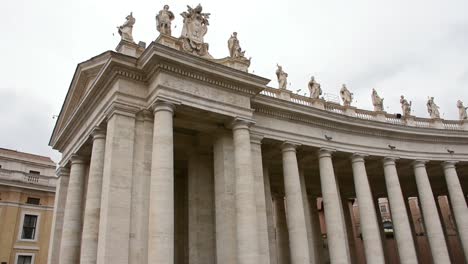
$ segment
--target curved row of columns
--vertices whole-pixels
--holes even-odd
[[[129,256],[130,216],[123,217],[126,211],[130,212],[131,193],[132,163],[120,163],[123,156],[128,157],[128,151],[133,151],[135,120],[129,115],[113,115],[108,122],[107,133],[97,129],[92,136],[93,144],[86,197],[84,202],[85,159],[74,155],[71,160],[70,179],[66,197],[62,236],[60,246],[59,263],[132,263]],[[255,178],[262,173],[252,164],[252,160],[262,161],[260,143],[252,147],[248,120],[235,120],[232,124],[235,178],[235,229],[236,239],[234,255],[238,264],[276,263],[270,252],[274,251],[268,237],[268,218],[262,218],[267,210],[266,201],[260,202],[262,210],[258,211],[259,199],[255,188],[266,183]],[[174,105],[166,102],[155,104],[149,191],[148,234],[147,253],[147,263],[174,263],[174,148],[173,121]],[[313,250],[318,236],[311,231],[310,211],[306,210],[305,191],[299,171],[295,143],[285,142],[282,146],[283,172],[285,191],[285,216],[289,236],[290,258],[292,264],[315,263],[318,258]],[[351,263],[344,214],[332,159],[333,150],[320,149],[318,153],[321,187],[324,204],[330,258],[332,263]],[[351,157],[356,195],[358,199],[363,238],[367,263],[385,263],[384,253],[375,206],[365,167],[365,155],[355,154]],[[383,161],[385,179],[398,249],[401,263],[418,263],[415,247],[404,199],[398,177],[394,158],[386,157]],[[447,247],[438,216],[424,161],[414,161],[414,172],[434,263],[450,263]],[[443,167],[458,229],[466,256],[468,245],[468,212],[454,162],[445,162]],[[123,204],[111,199],[128,198]],[[126,241],[125,245],[117,244]],[[130,165],[130,171],[125,170]]]

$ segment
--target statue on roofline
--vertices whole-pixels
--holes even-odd
[[[121,36],[121,40],[129,42],[134,43],[133,37],[132,34],[133,25],[135,24],[135,20],[136,21],[131,12],[126,18],[126,20],[123,25],[117,27],[119,35]]]
[[[282,66],[281,66],[277,64],[277,68],[276,73],[279,85],[279,89],[287,90],[287,79],[288,75],[287,73],[283,71]]]
[[[436,118],[440,118],[439,107],[435,104],[434,99],[434,97],[430,97],[427,102],[426,107],[427,105],[427,110],[431,118],[435,119]]]
[[[372,92],[372,102],[374,107],[374,111],[384,111],[383,100],[385,99],[380,97],[375,89],[373,89]]]
[[[312,75],[310,82],[309,80],[308,86],[310,94],[310,98],[316,99],[320,98],[319,97],[322,93],[321,87],[319,83],[315,81],[314,75],[313,77]]]
[[[343,84],[341,89],[340,91],[340,95],[344,106],[350,106],[352,102],[353,98],[353,93],[350,92],[347,88],[345,84]]]
[[[194,8],[187,6],[188,10],[180,14],[183,18],[183,26],[181,35],[182,47],[184,51],[194,53],[200,56],[207,56],[211,57],[208,53],[208,44],[204,42],[204,37],[207,32],[209,23],[208,18],[209,20],[210,13],[202,13],[202,6],[199,4]]]
[[[159,11],[158,15],[156,15],[157,29],[161,34],[171,35],[171,25],[172,19],[173,21],[175,17],[173,13],[174,12],[169,11],[169,7],[168,5],[164,5],[163,10]]]
[[[237,58],[244,57],[245,51],[242,51],[242,50],[240,46],[239,41],[237,37],[237,32],[233,32],[233,33],[231,36],[228,41],[228,45],[229,53],[231,58]]]
[[[468,107],[464,107],[463,102],[460,100],[457,101],[457,106],[459,110],[459,118],[460,120],[464,120],[468,119],[467,111]]]
[[[408,101],[403,97],[405,96],[401,95],[400,102],[402,110],[404,116],[410,116],[411,114],[411,108],[412,104],[411,100],[408,104]]]

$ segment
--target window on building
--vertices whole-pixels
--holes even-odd
[[[36,228],[37,220],[38,216],[36,215],[25,214],[24,216],[23,227],[22,232],[21,239],[26,239],[31,240],[35,239],[36,232]]]
[[[381,205],[380,208],[381,213],[387,213],[387,209],[386,205]]]
[[[17,264],[32,264],[32,256],[28,255],[30,256],[24,255],[18,255]]]
[[[32,174],[40,174],[40,172],[38,171],[33,170],[29,170],[29,173]]]
[[[38,198],[28,197],[26,203],[28,204],[39,205],[40,203],[40,199]]]

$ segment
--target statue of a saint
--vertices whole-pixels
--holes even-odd
[[[350,92],[347,88],[345,84],[343,84],[341,89],[340,91],[340,95],[344,106],[350,106],[352,102],[353,98],[353,93]]]
[[[279,85],[279,89],[283,89],[286,90],[287,88],[287,79],[288,75],[287,73],[283,71],[282,66],[281,66],[277,64],[277,68],[276,73]]]
[[[129,42],[134,42],[132,34],[133,25],[135,24],[135,20],[136,21],[131,12],[126,18],[126,20],[123,25],[117,27],[119,35],[121,36],[121,40]]]
[[[245,50],[243,52],[240,46],[239,41],[237,37],[237,32],[233,32],[233,33],[229,39],[228,41],[228,45],[230,56],[231,57],[233,58],[244,57]]]
[[[157,29],[161,34],[171,35],[171,25],[172,19],[173,21],[175,17],[174,15],[170,10],[169,12],[169,7],[168,5],[164,5],[163,10],[160,10],[158,14],[156,15]]]
[[[464,107],[463,102],[460,100],[457,101],[457,106],[459,110],[459,118],[460,120],[464,120],[468,119],[467,111],[468,107]]]
[[[411,108],[412,104],[411,100],[408,104],[408,101],[403,97],[405,96],[401,95],[400,102],[402,110],[404,116],[410,116],[411,114]]]
[[[427,105],[427,110],[431,118],[440,118],[439,107],[435,104],[434,99],[434,97],[430,97],[427,102],[426,107]]]
[[[373,89],[372,92],[372,102],[374,107],[374,111],[384,111],[383,100],[385,99],[380,97],[375,89]]]
[[[205,56],[208,52],[208,44],[204,42],[204,37],[207,32],[209,23],[208,18],[209,20],[210,13],[202,13],[202,6],[199,4],[194,8],[187,6],[188,10],[180,14],[183,18],[183,26],[181,35],[180,39],[182,40],[182,47],[185,51],[194,53],[200,56]]]
[[[320,84],[316,82],[314,76],[312,76],[310,82],[309,80],[308,86],[310,94],[310,98],[317,99],[318,99],[322,92]]]

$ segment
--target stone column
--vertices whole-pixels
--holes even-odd
[[[451,204],[457,227],[458,232],[464,253],[466,262],[468,262],[468,208],[466,203],[465,196],[461,187],[460,183],[455,166],[455,162],[444,162],[442,165],[443,167]]]
[[[418,160],[413,163],[415,177],[422,211],[426,230],[433,258],[434,264],[443,264],[450,263],[450,260],[444,234],[436,205],[425,166],[425,161]]]
[[[93,142],[89,170],[88,183],[85,206],[83,225],[83,230],[81,244],[81,249],[80,264],[95,264],[97,260],[97,254],[100,214],[101,203],[102,183],[105,148],[105,131],[97,127],[92,133],[92,140]]]
[[[270,264],[277,264],[276,249],[276,236],[273,204],[273,200],[271,187],[270,182],[269,168],[268,164],[264,164],[263,170],[264,174],[265,197],[266,203],[266,210],[268,230],[269,250],[269,256]]]
[[[286,215],[289,237],[291,257],[291,264],[302,264],[310,262],[307,233],[304,210],[304,206],[298,168],[296,153],[296,145],[286,142],[282,144],[282,152],[283,168],[284,184],[286,200]]]
[[[237,223],[237,254],[238,264],[257,264],[259,259],[258,234],[256,208],[255,179],[253,174],[251,154],[250,133],[249,128],[250,122],[237,119],[232,124],[234,148],[235,178],[236,215]]]
[[[270,249],[267,218],[266,205],[265,185],[263,169],[263,164],[261,148],[261,141],[263,138],[263,136],[257,135],[251,135],[251,144],[253,167],[255,181],[256,197],[257,219],[258,223],[259,255],[259,263],[266,264],[270,264]]]
[[[302,198],[304,211],[306,230],[307,228],[308,253],[309,251],[309,263],[316,263],[318,253],[316,249],[316,245],[318,241],[314,235],[314,230],[312,226],[311,213],[311,208],[309,199],[307,191],[306,182],[304,173],[304,169],[300,169],[299,174],[301,189]]]
[[[398,249],[399,258],[402,264],[417,264],[418,262],[415,245],[410,224],[410,219],[407,213],[406,204],[399,181],[394,158],[387,157],[383,159],[383,163],[386,187],[387,191],[395,237]]]
[[[317,206],[317,195],[313,195],[309,197],[310,215],[312,233],[314,241],[315,251],[315,263],[323,263],[327,260],[325,260],[324,252],[324,245],[322,235],[319,212]]]
[[[213,151],[215,200],[215,217],[216,253],[217,263],[236,263],[236,253],[237,249],[236,236],[235,179],[234,150],[232,134],[225,131],[220,131],[214,143]]]
[[[278,264],[290,264],[290,257],[289,242],[287,226],[286,221],[284,199],[284,194],[274,193],[273,196],[273,203],[275,228],[276,248],[275,252]]]
[[[64,167],[59,167],[57,171],[58,180],[57,181],[56,193],[54,203],[54,212],[52,222],[51,234],[49,244],[48,260],[47,264],[58,264],[60,253],[64,217],[65,205],[69,180],[70,170]]]
[[[159,264],[159,263],[170,264],[174,262],[174,157],[173,134],[173,121],[174,105],[166,102],[159,102],[155,104],[154,111],[153,145],[152,158],[151,176],[150,193],[149,218],[148,257],[148,263],[152,263]]]
[[[86,168],[85,159],[82,157],[74,154],[71,158],[70,181],[69,179],[68,191],[66,200],[61,243],[59,263],[78,264],[80,256],[80,247],[82,228],[82,215],[83,203],[82,205],[83,198],[84,184]]]
[[[341,201],[335,176],[331,156],[332,151],[325,149],[321,149],[319,152],[319,159],[320,177],[323,199],[325,215],[325,219],[327,227],[327,234],[329,249],[331,263],[336,264],[348,264],[351,262],[349,258],[346,242],[347,238],[347,235],[345,227],[345,221],[343,215]]]
[[[367,176],[365,165],[364,156],[355,153],[352,157],[352,164],[354,184],[359,210],[361,233],[362,233],[366,259],[367,263],[385,263],[384,253],[381,240],[379,227],[372,194]]]
[[[98,243],[97,264],[129,264],[129,255],[131,212],[132,181],[133,177],[134,148],[135,130],[135,116],[137,109],[115,104],[108,114],[106,133],[105,157],[102,181],[102,188]]]

